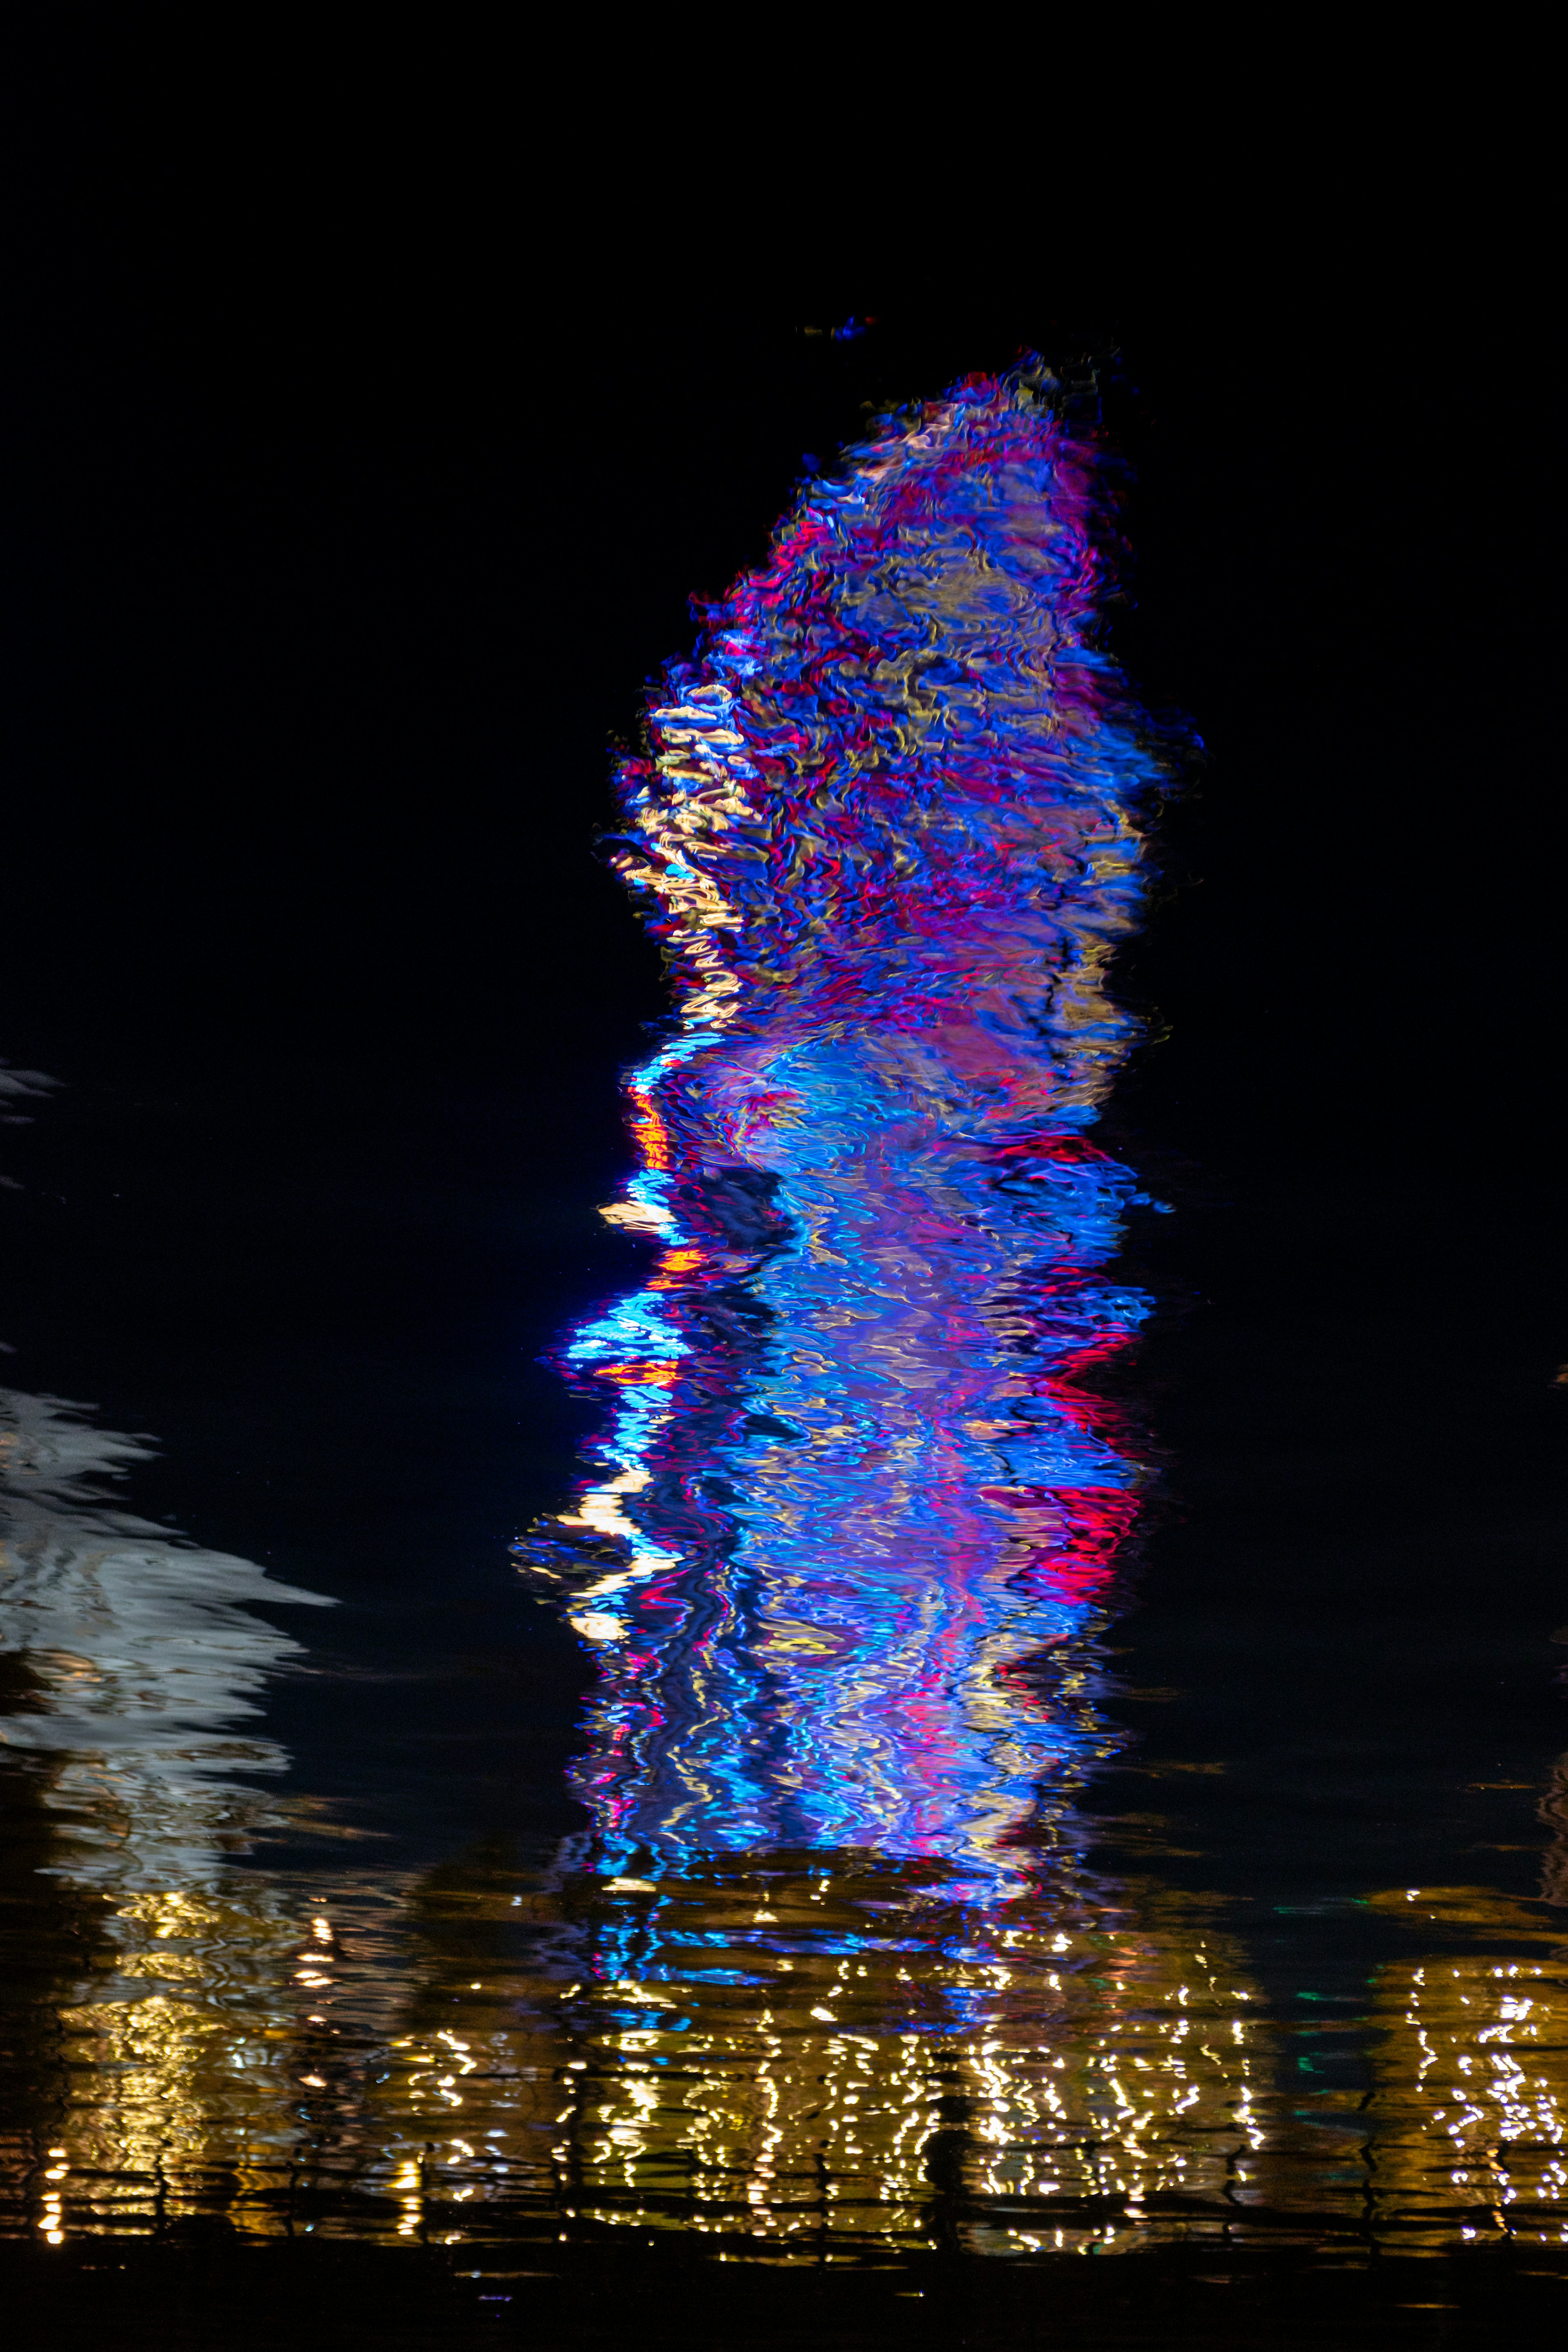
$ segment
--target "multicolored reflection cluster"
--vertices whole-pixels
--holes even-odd
[[[578,1785],[595,1822],[595,1868],[778,1847],[942,1860],[973,1900],[1016,1893],[1042,1787],[1094,1748],[1058,1673],[1103,1600],[1144,1473],[1079,1377],[1128,1342],[1149,1302],[1105,1276],[1137,1180],[1085,1137],[1138,1028],[1106,992],[1107,965],[1142,906],[1142,809],[1159,770],[1145,725],[1096,636],[1105,583],[1096,449],[1055,382],[1037,364],[965,383],[847,454],[840,478],[809,482],[764,563],[709,612],[697,657],[671,667],[649,715],[650,755],[625,764],[619,863],[669,954],[679,1006],[668,1039],[630,1082],[641,1168],[610,1217],[663,1244],[652,1278],[575,1334],[565,1358],[616,1397],[599,1477],[526,1550],[531,1572],[555,1582],[604,1671]]]
[[[214,2219],[257,2238],[307,2231],[502,2249],[529,2245],[673,2229],[770,2262],[872,2261],[942,2244],[1006,2256],[1300,2238],[1352,2260],[1489,2240],[1568,2244],[1568,1958],[1562,1947],[1566,1759],[1545,1811],[1559,1831],[1542,1905],[1476,1888],[1390,1889],[1355,1903],[1392,1944],[1359,1991],[1271,2005],[1213,1900],[1083,1873],[1067,1817],[1086,1773],[1117,1744],[1093,1706],[1096,1643],[1144,1476],[1131,1434],[1083,1381],[1134,1333],[1148,1302],[1108,1276],[1137,1181],[1086,1135],[1137,1030],[1105,988],[1110,954],[1139,918],[1144,809],[1160,760],[1094,630],[1105,584],[1095,446],[1062,386],[1031,365],[898,419],[802,500],[649,713],[650,756],[626,765],[621,861],[671,955],[679,1004],[668,1038],[632,1083],[640,1168],[610,1218],[658,1244],[652,1275],[568,1341],[572,1374],[615,1401],[595,1478],[523,1550],[601,1664],[578,1780],[591,1829],[539,1867],[484,1844],[418,1875],[378,1861],[380,1832],[276,1784],[290,1759],[255,1721],[261,1692],[300,1647],[250,1610],[321,1599],[107,1507],[102,1485],[145,1449],[54,1401],[0,1391],[0,1758],[11,1828],[0,1935],[0,2235],[136,2235]],[[0,1071],[0,1095],[47,1083]]]

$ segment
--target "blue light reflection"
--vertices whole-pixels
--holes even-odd
[[[1146,724],[1097,637],[1108,568],[1098,446],[1045,369],[1032,362],[1000,379],[973,378],[847,454],[838,478],[807,479],[765,562],[710,611],[695,658],[670,666],[648,715],[648,753],[624,765],[619,863],[671,960],[678,1009],[667,1041],[628,1084],[640,1168],[609,1218],[660,1244],[652,1277],[569,1339],[563,1364],[616,1399],[584,1491],[521,1549],[528,1572],[556,1590],[601,1672],[574,1784],[592,1814],[592,1867],[604,1875],[723,1853],[854,1852],[942,1865],[950,1898],[994,1902],[1024,1886],[1040,1792],[1105,1741],[1048,1670],[1101,1614],[1147,1474],[1082,1378],[1132,1338],[1151,1302],[1107,1276],[1137,1179],[1086,1137],[1139,1028],[1107,991],[1108,965],[1143,903],[1143,812],[1161,767]]]

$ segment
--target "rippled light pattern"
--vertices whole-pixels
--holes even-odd
[[[898,419],[802,500],[651,709],[649,757],[626,764],[619,858],[671,956],[677,1015],[632,1089],[639,1168],[611,1218],[658,1245],[648,1277],[566,1342],[572,1373],[609,1403],[594,1477],[522,1555],[599,1660],[576,1781],[591,1827],[552,1857],[478,1845],[418,1871],[386,1859],[410,1805],[401,1782],[379,1811],[287,1790],[288,1756],[260,1722],[269,1683],[305,1654],[253,1609],[319,1599],[112,1508],[105,1485],[145,1449],[53,1400],[0,1392],[0,1786],[11,1832],[0,1859],[0,2234],[112,2239],[217,2221],[256,2238],[314,2231],[472,2248],[505,2276],[547,2270],[562,2242],[676,2229],[728,2259],[878,2263],[940,2246],[1016,2258],[1125,2251],[1172,2238],[1426,2253],[1466,2242],[1568,2243],[1568,1991],[1561,1833],[1541,1904],[1468,1888],[1383,1890],[1353,1906],[1383,1957],[1320,1988],[1264,1997],[1227,1905],[1083,1867],[1082,1789],[1118,1739],[1098,1710],[1098,1641],[1144,1477],[1131,1437],[1083,1378],[1131,1339],[1147,1303],[1108,1274],[1136,1181],[1088,1135],[1136,1029],[1107,992],[1108,961],[1140,914],[1144,809],[1159,759],[1094,631],[1104,592],[1095,444],[1059,386],[1030,366]],[[0,1097],[47,1083],[0,1068]],[[1545,1811],[1563,1829],[1567,1760]]]
[[[72,1878],[109,1889],[207,1883],[242,1822],[259,1811],[254,1791],[236,1792],[233,1774],[278,1776],[289,1769],[286,1751],[253,1728],[269,1676],[302,1653],[302,1643],[250,1613],[249,1603],[325,1609],[326,1597],[280,1582],[251,1561],[202,1549],[116,1507],[113,1483],[155,1450],[146,1440],[93,1425],[89,1407],[0,1389],[0,1651],[26,1658],[36,1690],[29,1711],[0,1716],[0,1752],[49,1762],[48,1805],[72,1845]]]
[[[1136,1179],[1086,1138],[1137,1026],[1106,992],[1107,965],[1142,905],[1142,809],[1158,766],[1120,675],[1095,640],[1104,584],[1095,451],[1038,367],[967,382],[806,486],[764,564],[710,611],[697,657],[671,667],[649,715],[650,755],[624,766],[622,867],[669,954],[679,1004],[668,1039],[630,1082],[641,1168],[611,1218],[662,1244],[647,1285],[576,1332],[566,1357],[616,1398],[600,1476],[529,1554],[533,1570],[565,1586],[573,1624],[601,1653],[603,1679],[580,1780],[606,1872],[638,1855],[815,1847],[942,1860],[977,1900],[1023,1885],[1019,1843],[1042,1789],[1093,1741],[1038,1667],[1085,1629],[1137,1511],[1141,1471],[1077,1379],[1130,1339],[1148,1302],[1104,1276]]]

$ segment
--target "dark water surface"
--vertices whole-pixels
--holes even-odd
[[[5,2231],[86,2301],[157,2254],[170,2342],[268,2248],[302,2265],[255,2320],[289,2328],[313,2296],[417,2326],[588,2332],[605,2294],[678,2278],[697,2341],[957,2337],[979,2311],[1006,2340],[1142,2341],[1286,2279],[1276,2340],[1429,2340],[1522,2296],[1547,2334],[1568,2226],[1568,1750],[1560,1363],[1567,1356],[1541,883],[1553,854],[1504,719],[1449,697],[1448,604],[1502,526],[1443,509],[1422,469],[1442,436],[1398,374],[1330,417],[1260,363],[1194,391],[1189,346],[1157,336],[1095,395],[1143,478],[1129,511],[1143,602],[1111,635],[1148,711],[1179,704],[1215,761],[1094,687],[1071,761],[1020,795],[1057,809],[1063,1004],[968,1029],[979,915],[1023,870],[1009,814],[964,803],[958,830],[1005,840],[988,877],[933,857],[901,911],[825,898],[804,865],[742,908],[742,942],[784,906],[742,1029],[646,1079],[633,1153],[617,1076],[721,1017],[700,955],[674,1031],[650,950],[588,852],[609,726],[632,729],[637,679],[683,641],[679,593],[758,562],[810,433],[826,465],[868,401],[1011,361],[1012,327],[803,346],[790,322],[749,478],[719,483],[727,390],[701,390],[675,449],[604,490],[634,608],[594,655],[514,604],[558,670],[483,679],[516,485],[489,457],[426,466],[427,516],[383,558],[363,549],[405,460],[388,443],[343,496],[353,622],[334,652],[299,454],[281,518],[197,441],[237,509],[194,554],[203,484],[175,467],[149,618],[89,638],[117,686],[90,723],[75,702],[79,590],[34,621],[46,693],[15,745],[31,879],[8,944],[5,1265],[0,2169]],[[938,586],[942,663],[892,698],[963,750],[955,632],[997,633]],[[1190,798],[1149,832],[1152,898],[1124,908],[1093,856],[1184,777]],[[1033,1153],[1051,1216],[984,1223],[1012,1152]],[[712,697],[672,703],[652,749],[700,766]],[[1051,962],[1011,898],[984,969]],[[867,960],[882,918],[932,944],[929,968]],[[669,467],[700,511],[653,545]],[[111,509],[94,545],[111,578],[138,516]],[[896,809],[925,807],[914,721]],[[175,720],[171,670],[218,662]],[[1119,943],[1105,995],[1083,928]],[[1019,1112],[1028,1057],[1059,1092]],[[123,797],[99,772],[116,751],[142,780]],[[904,817],[855,815],[881,856]],[[525,687],[547,706],[515,731],[503,706]],[[468,563],[455,614],[427,575]],[[548,490],[530,545],[559,544]]]

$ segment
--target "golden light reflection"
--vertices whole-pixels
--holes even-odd
[[[1266,2031],[1233,1944],[1172,1912],[1157,1926],[1079,1919],[1022,1920],[994,1950],[963,1943],[963,1915],[868,1873],[862,1882],[738,1869],[718,1883],[624,1881],[617,1892],[657,1900],[607,1905],[635,1934],[658,1917],[658,1973],[526,1988],[540,2023],[531,2030],[441,2028],[401,2038],[377,2098],[399,2115],[406,2145],[439,2144],[443,2195],[453,2202],[515,2198],[525,2186],[577,2227],[678,2228],[816,2260],[826,2244],[916,2246],[947,2225],[967,2242],[1129,2243],[1219,2223],[1262,2143],[1269,2071]]]
[[[342,1969],[333,1921],[322,1912],[302,1922],[262,1875],[234,1872],[221,1893],[186,1888],[137,1891],[104,1913],[89,1971],[55,2013],[57,2141],[38,2187],[38,2225],[58,2243],[65,2235],[159,2227],[172,2219],[222,2213],[239,2229],[268,2235],[289,2225],[288,2186],[313,2161],[361,2173],[375,2157],[334,2097],[326,2131],[311,2097],[341,2089],[333,1994],[346,1990],[345,2023],[365,2023],[391,1990],[378,1969]]]
[[[943,2242],[977,2252],[1119,2252],[1183,2238],[1267,2236],[1283,2214],[1311,2217],[1320,2235],[1423,2252],[1501,2236],[1568,2244],[1568,1962],[1551,1908],[1472,1890],[1394,1890],[1361,1908],[1410,1937],[1411,1951],[1374,1970],[1363,2008],[1328,2025],[1270,2014],[1237,1940],[1155,1886],[1122,1890],[1123,1908],[1066,1901],[979,1917],[905,1873],[837,1857],[787,1868],[738,1860],[707,1879],[528,1880],[510,1869],[448,1869],[386,1898],[289,1903],[258,1874],[234,1873],[221,1888],[139,1891],[108,1915],[97,1969],[55,2013],[64,2093],[29,2155],[16,2144],[19,2225],[51,2243],[205,2215],[260,2236],[307,2227],[397,2242],[679,2231],[765,2261],[856,2260]],[[1328,2032],[1357,2044],[1370,2088],[1323,2089],[1297,2069]]]
[[[1383,1969],[1376,1979],[1373,2014],[1378,2027],[1376,2090],[1368,2106],[1368,2126],[1376,2148],[1375,2192],[1381,2226],[1411,2245],[1432,2247],[1504,2235],[1568,2245],[1568,1952],[1562,1946],[1563,1927],[1542,1905],[1521,1903],[1480,1888],[1397,1890],[1374,1899],[1378,1909],[1486,1940],[1479,1949],[1439,1948]]]

